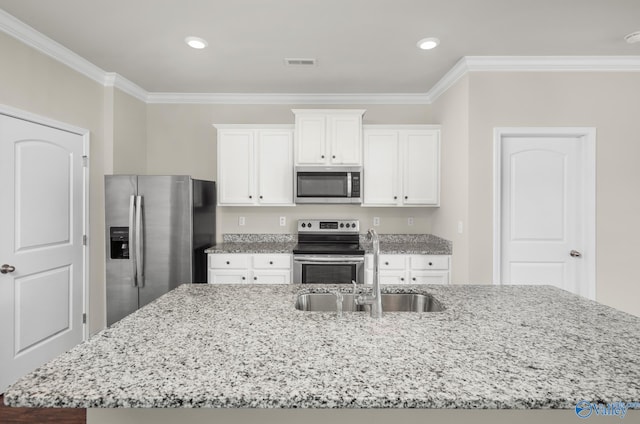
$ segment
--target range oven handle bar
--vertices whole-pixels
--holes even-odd
[[[295,257],[294,255],[293,261],[299,263],[305,264],[314,263],[337,263],[356,264],[364,262],[364,257]]]

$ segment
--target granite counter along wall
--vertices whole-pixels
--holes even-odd
[[[218,244],[207,249],[205,253],[290,253],[297,242],[297,235],[291,234],[223,234],[222,243]],[[430,234],[379,234],[381,252],[388,254],[416,254],[451,255],[453,251],[452,242]],[[360,243],[368,254],[372,252],[372,242],[366,238],[366,234],[360,234]]]

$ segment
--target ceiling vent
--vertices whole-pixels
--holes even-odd
[[[285,64],[288,66],[315,66],[316,64],[316,59],[310,58],[285,58]]]

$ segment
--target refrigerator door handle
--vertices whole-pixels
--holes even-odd
[[[144,287],[144,233],[143,208],[143,196],[136,196],[136,227],[135,225],[136,231],[135,235],[136,241],[136,271],[138,287]]]
[[[135,200],[136,196],[131,194],[130,198],[129,211],[129,248],[131,263],[131,268],[132,282],[134,287],[137,287],[137,275],[136,252],[137,244],[135,240],[135,223],[134,219],[136,206]]]

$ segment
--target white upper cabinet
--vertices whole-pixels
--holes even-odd
[[[285,125],[275,126],[231,125],[215,125],[218,130],[217,147],[218,204],[222,206],[250,206],[255,205],[274,206],[293,205],[293,127]]]
[[[335,110],[315,109],[297,109],[293,111],[295,115],[295,135],[296,165],[362,165],[362,116],[366,110],[339,109]]]
[[[439,206],[440,182],[440,131],[438,126],[426,125],[396,126],[386,125],[364,126],[364,176],[363,181],[364,191],[363,206]]]

